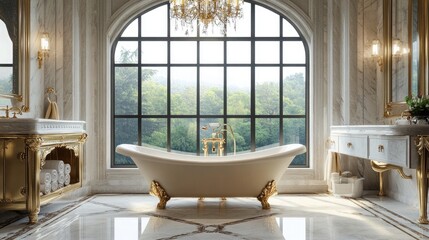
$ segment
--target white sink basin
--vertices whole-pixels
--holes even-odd
[[[86,131],[84,130],[85,122],[83,121],[59,120],[44,119],[35,118],[11,118],[9,119],[0,119],[0,134],[51,134],[74,133],[83,133]]]

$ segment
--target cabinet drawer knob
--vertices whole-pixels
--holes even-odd
[[[350,148],[352,147],[352,143],[348,142],[350,143],[347,143],[347,147]]]
[[[378,145],[378,152],[384,152],[384,146],[382,145]]]

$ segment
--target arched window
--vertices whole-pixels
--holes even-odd
[[[208,28],[207,33],[202,33],[195,25],[195,30],[187,32],[180,23],[169,19],[169,3],[164,3],[146,11],[128,23],[114,42],[112,49],[111,69],[112,89],[112,167],[121,167],[134,166],[132,160],[115,153],[114,149],[118,144],[125,143],[147,145],[172,151],[178,151],[188,154],[202,154],[201,140],[209,136],[212,131],[202,130],[203,126],[213,122],[230,125],[234,131],[237,153],[291,143],[302,143],[308,146],[308,47],[304,38],[288,19],[275,11],[253,2],[247,0],[243,7],[243,18],[237,21],[236,28],[229,26],[225,34],[219,27]],[[308,167],[308,154],[303,154],[294,159],[292,167]],[[227,134],[226,154],[231,154],[233,150],[232,137]]]

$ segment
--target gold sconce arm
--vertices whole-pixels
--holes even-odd
[[[39,69],[41,69],[43,61],[43,59],[49,57],[49,48],[50,50],[49,43],[49,37],[48,33],[43,33],[41,39],[41,46],[40,50],[39,50],[37,55],[38,65]]]
[[[377,39],[376,39],[372,41],[372,50],[371,55],[373,59],[375,59],[376,62],[379,67],[381,72],[383,71],[383,60],[381,52],[381,42]]]

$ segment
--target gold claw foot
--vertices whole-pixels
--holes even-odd
[[[151,185],[150,194],[159,198],[159,203],[157,204],[157,208],[160,209],[165,209],[167,201],[170,200],[170,197],[161,185],[156,181],[152,181]]]
[[[269,197],[270,197],[277,194],[277,192],[276,185],[274,180],[270,180],[272,181],[269,181],[258,196],[257,199],[261,202],[262,206],[262,209],[270,209],[270,205],[268,202]]]
[[[418,220],[418,223],[423,224],[429,224],[429,222],[427,218],[422,218],[421,216]]]
[[[36,224],[38,220],[38,212],[34,213],[29,213],[28,218],[29,216],[29,224]]]

